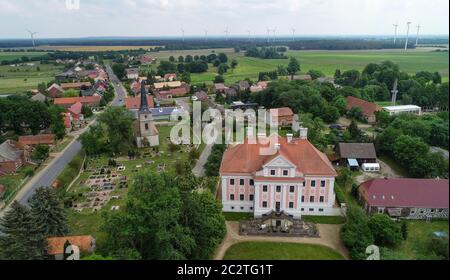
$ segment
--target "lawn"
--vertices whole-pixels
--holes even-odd
[[[287,56],[296,58],[300,61],[302,72],[304,73],[312,69],[321,71],[328,76],[333,76],[336,69],[343,71],[353,69],[362,70],[368,63],[379,63],[386,60],[390,60],[399,64],[401,70],[413,74],[422,70],[442,73],[444,82],[448,80],[449,70],[448,57],[448,53],[444,52],[436,52],[420,50],[411,50],[407,52],[396,50],[370,50],[368,51],[288,51]],[[182,51],[165,51],[151,54],[161,60],[167,60],[171,56],[177,57],[189,54],[193,56],[198,55],[207,55],[213,52],[218,53],[223,52],[227,54],[230,61],[235,58],[238,62],[238,66],[235,70],[230,69],[224,76],[227,84],[232,83],[247,78],[257,80],[259,72],[276,70],[278,65],[288,66],[289,59],[264,59],[245,57],[243,52],[239,53],[235,53],[233,49],[208,49],[206,50]],[[208,72],[204,73],[191,75],[192,83],[201,83],[205,82],[211,85],[218,69],[210,64]]]
[[[408,236],[407,240],[403,242],[400,246],[391,251],[388,256],[383,256],[383,250],[381,257],[383,259],[405,259],[409,260],[430,259],[437,259],[430,251],[428,247],[428,243],[430,239],[431,234],[436,231],[445,231],[448,235],[449,229],[449,225],[448,221],[434,221],[430,222],[422,221],[412,221],[407,221],[408,225]]]
[[[325,246],[308,244],[288,243],[266,242],[244,242],[233,245],[225,254],[224,260],[344,260],[344,257],[334,250]]]
[[[158,128],[160,135],[160,144],[159,149],[161,156],[152,157],[146,156],[131,160],[127,158],[116,158],[117,165],[122,165],[126,167],[125,171],[119,173],[119,175],[124,175],[128,177],[129,187],[132,183],[133,177],[140,172],[144,172],[157,171],[159,165],[166,164],[166,171],[175,171],[175,162],[184,161],[188,160],[188,153],[178,151],[171,154],[168,147],[170,132],[172,127],[159,126]],[[98,212],[92,212],[86,209],[80,213],[76,213],[71,209],[67,209],[71,234],[90,234],[102,237],[103,235],[100,227],[103,221],[101,214],[110,212],[111,206],[120,206],[122,210],[125,206],[128,190],[118,188],[111,194],[120,196],[120,200],[112,200],[107,204]],[[88,187],[82,184],[92,173],[83,172],[74,184],[69,193],[78,197],[77,200],[82,200],[82,193],[88,191]],[[94,158],[90,157],[87,161],[87,168],[100,168],[108,165],[108,157],[103,155]],[[204,144],[199,147],[200,152],[204,149]],[[145,153],[148,149],[141,149],[140,152]],[[150,164],[146,162],[154,161]],[[142,167],[137,168],[138,165]]]
[[[34,166],[27,166],[20,168],[16,175],[15,174],[0,176],[0,184],[5,186],[6,187],[6,191],[3,197],[3,199],[3,201],[8,202],[12,199],[15,195],[25,183],[28,178],[26,174],[37,167]],[[1,202],[2,200],[2,199],[0,199]]]
[[[8,65],[0,66],[0,94],[7,94],[24,93],[29,90],[37,88],[38,84],[43,82],[47,83],[53,80],[55,75],[63,69],[62,66],[55,66],[51,64],[44,64],[42,65],[38,62],[31,62],[35,66],[25,66],[13,67]],[[36,70],[39,66],[40,71]]]

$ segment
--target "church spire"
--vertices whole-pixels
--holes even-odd
[[[148,105],[147,94],[145,88],[145,81],[142,81],[141,84],[141,100],[140,111],[148,111]]]

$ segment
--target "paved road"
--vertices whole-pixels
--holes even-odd
[[[118,78],[114,73],[110,65],[106,65],[106,71],[108,74],[109,78],[112,83],[116,93],[116,95],[114,99],[111,104],[111,106],[115,106],[120,107],[125,105],[124,101],[127,95],[126,90]]]
[[[211,153],[211,152],[213,145],[207,145],[203,151],[197,162],[195,166],[192,170],[192,173],[197,177],[199,177],[204,176],[205,172],[204,166],[206,163]]]
[[[42,170],[31,178],[21,189],[17,194],[14,200],[19,201],[21,204],[28,205],[28,200],[34,193],[37,188],[44,186],[51,186],[52,184],[67,165],[80,151],[82,148],[82,144],[77,140],[78,136],[88,129],[90,125],[96,124],[95,120],[85,128],[77,133],[75,139],[67,145],[67,147]],[[106,68],[108,73],[116,91],[116,96],[110,106],[123,106],[126,95],[126,90],[112,71],[111,67],[108,65]],[[9,205],[0,211],[0,217],[9,209]]]

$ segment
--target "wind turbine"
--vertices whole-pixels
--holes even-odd
[[[393,89],[391,92],[392,94],[392,106],[395,106],[396,105],[397,95],[399,91],[398,90],[398,79],[396,78],[394,82]]]
[[[419,25],[416,26],[417,30],[416,42],[415,45],[417,46],[418,45],[419,37],[419,33],[421,26]]]
[[[181,30],[182,36],[182,40],[184,43],[185,39],[185,31],[182,27]]]
[[[296,32],[295,28],[292,27],[291,30],[292,28],[292,41],[295,41],[295,32]]]
[[[277,41],[276,40],[276,27],[272,30],[273,34],[273,42]]]
[[[251,30],[247,30],[248,36],[248,41],[252,40],[251,39]]]
[[[394,46],[396,43],[397,37],[398,25],[399,24],[393,24],[394,28]]]
[[[226,36],[226,40],[228,41],[229,37],[228,38],[229,34],[229,30],[228,26],[227,26],[224,32]]]
[[[407,22],[407,29],[406,38],[405,47],[405,51],[406,51],[408,46],[409,34],[411,22]]]
[[[208,30],[205,29],[204,31],[205,35],[205,42],[208,41]]]
[[[267,43],[269,43],[270,39],[270,32],[271,30],[267,27],[266,26],[267,34]]]
[[[34,35],[38,34],[38,32],[33,32],[29,30],[26,31],[30,34],[33,46],[33,48],[37,47],[35,46],[35,42]]]

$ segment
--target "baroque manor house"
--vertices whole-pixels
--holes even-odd
[[[247,138],[243,144],[232,145],[225,151],[220,169],[223,210],[227,212],[251,212],[256,217],[275,212],[279,213],[283,212],[298,219],[303,215],[339,215],[340,211],[335,205],[334,181],[337,175],[332,165],[326,156],[312,145],[307,138],[307,128],[302,128],[300,132],[300,138],[294,138],[291,134],[285,138],[274,134],[268,137],[272,138],[271,144],[259,144],[269,140],[266,136],[255,144],[250,143]],[[270,149],[273,155],[260,155],[261,148]]]

